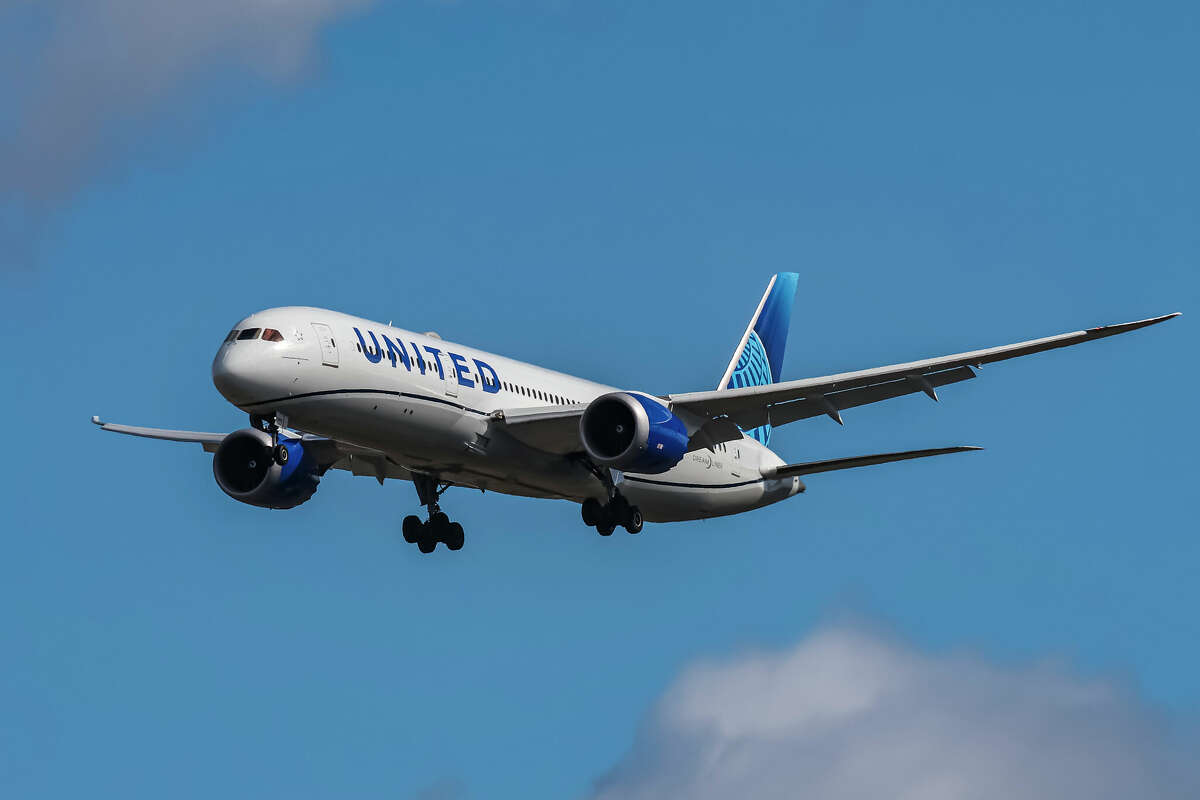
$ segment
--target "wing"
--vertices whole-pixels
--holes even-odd
[[[587,404],[576,404],[569,406],[552,406],[514,409],[497,411],[492,414],[493,430],[501,430],[524,444],[545,452],[564,455],[583,451],[579,433],[579,422]]]
[[[217,447],[227,434],[221,433],[187,431],[155,428],[132,426],[102,422],[98,416],[93,416],[91,421],[105,431],[147,438],[181,442],[200,443],[206,452],[215,452]]]
[[[664,399],[687,426],[692,450],[742,438],[742,432],[768,423],[777,426],[814,416],[827,415],[840,423],[842,410],[921,391],[937,401],[936,388],[977,377],[973,368],[986,364],[1091,341],[1163,322],[1180,314],[1174,313],[1149,319],[1088,329],[1034,340],[936,358],[815,378],[741,388],[667,395]],[[551,453],[569,454],[583,451],[579,436],[579,420],[586,408],[586,404],[502,410],[492,413],[493,431],[503,431],[529,446]]]
[[[281,435],[302,439],[306,449],[312,448],[313,454],[322,471],[330,469],[339,469],[348,471],[355,475],[374,477],[382,484],[386,478],[410,480],[413,474],[406,468],[394,462],[383,452],[309,434],[296,434],[290,431],[281,431]],[[189,431],[133,426],[102,422],[99,417],[93,416],[91,421],[105,431],[153,439],[200,444],[206,452],[214,453],[227,433]]]
[[[1007,345],[907,363],[821,377],[733,389],[667,395],[672,409],[687,421],[688,414],[707,421],[698,432],[703,446],[733,438],[733,428],[750,429],[768,423],[774,426],[824,414],[841,423],[841,410],[920,391],[937,400],[936,388],[975,377],[974,367],[1112,336],[1163,322],[1180,314],[1173,313],[1144,320],[1100,327]]]

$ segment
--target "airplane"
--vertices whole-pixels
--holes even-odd
[[[788,382],[780,379],[798,273],[774,274],[715,389],[662,395],[605,385],[442,339],[436,332],[419,333],[322,308],[281,306],[254,313],[236,324],[219,347],[212,365],[212,382],[223,397],[250,417],[250,427],[225,434],[118,425],[91,418],[103,431],[198,444],[212,454],[216,485],[235,501],[270,509],[290,509],[309,501],[328,469],[346,470],[355,475],[412,482],[428,518],[409,515],[402,522],[403,538],[423,553],[464,547],[464,529],[440,508],[441,495],[450,487],[466,487],[527,497],[563,499],[580,504],[583,522],[607,537],[619,526],[636,535],[645,523],[693,520],[741,513],[776,503],[806,491],[801,476],[982,449],[953,446],[789,464],[768,447],[773,427],[825,415],[840,424],[847,409],[919,392],[937,401],[939,388],[974,378],[982,365],[1120,334],[1166,321],[1178,313],[934,358]]]

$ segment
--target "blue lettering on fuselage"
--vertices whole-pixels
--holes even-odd
[[[419,348],[415,342],[411,342],[415,360],[419,368],[420,374],[425,374],[425,363]]]
[[[356,326],[354,330],[357,336],[361,346],[361,351],[370,363],[380,363],[382,356],[376,337],[373,332],[368,331],[374,346],[373,349],[367,347],[364,337]]]
[[[385,334],[376,335],[372,330],[365,331],[372,344],[368,346],[364,333],[355,326],[354,331],[359,341],[360,351],[369,363],[382,364],[385,353],[392,368],[401,365],[410,372],[416,367],[422,375],[426,373],[426,364],[432,371],[435,364],[439,378],[445,379],[440,356],[443,350],[427,345],[423,347],[433,358],[424,358],[417,342],[410,342],[413,355],[409,355],[404,342],[398,338],[394,342]],[[445,351],[455,371],[458,384],[468,388],[481,388],[484,392],[494,394],[500,392],[501,382],[495,369],[489,364],[477,358],[470,358],[478,370],[478,381],[471,379],[468,358],[450,351]]]
[[[441,350],[427,345],[423,348],[434,356],[432,363],[436,364],[439,378],[444,379],[444,376],[440,356]]]
[[[480,382],[484,392],[491,393],[498,393],[500,390],[500,382],[495,369],[485,362],[478,359],[473,359],[479,371]],[[484,375],[485,369],[490,375],[490,380],[486,379]]]
[[[448,356],[453,364],[457,378],[459,384],[472,389],[475,385],[474,381],[467,377],[469,373],[469,367],[464,359],[461,355],[447,351]]]
[[[387,349],[387,353],[393,367],[395,367],[398,359],[404,365],[407,370],[411,371],[411,365],[406,351],[402,345],[398,346],[391,341],[387,335],[380,335]]]

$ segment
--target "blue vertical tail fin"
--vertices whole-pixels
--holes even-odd
[[[769,385],[780,380],[793,303],[798,283],[798,273],[782,272],[774,275],[727,367],[717,388],[722,389]],[[767,424],[745,432],[763,444],[768,444],[771,426]]]

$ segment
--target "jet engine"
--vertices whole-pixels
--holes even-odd
[[[580,419],[580,436],[586,452],[597,464],[629,472],[654,474],[665,472],[677,464],[687,452],[689,437],[684,423],[659,400],[645,395],[627,392],[615,392],[598,397],[590,403]]]
[[[272,446],[272,437],[263,430],[248,428],[229,433],[220,443],[214,455],[213,466],[214,476],[219,487],[233,499],[255,506],[274,509],[289,509],[304,503],[313,495],[319,482],[321,470],[300,440],[280,438],[278,455]]]

